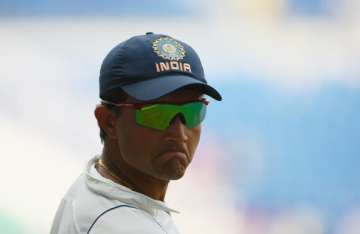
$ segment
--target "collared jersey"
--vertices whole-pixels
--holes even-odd
[[[85,171],[76,181],[71,187],[62,200],[55,216],[51,230],[51,234],[137,234],[145,233],[148,234],[177,234],[178,232],[170,214],[172,212],[178,212],[167,207],[165,203],[151,198],[143,194],[135,192],[128,188],[103,177],[99,174],[95,168],[95,163],[98,158],[96,157],[89,161]]]

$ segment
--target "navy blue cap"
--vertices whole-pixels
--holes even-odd
[[[201,89],[203,93],[208,95],[220,101],[222,98],[218,91],[208,85],[204,75],[203,68],[199,57],[192,47],[184,43],[169,36],[151,33],[146,33],[146,35],[135,36],[119,44],[110,51],[103,61],[100,72],[100,99],[107,100],[120,90],[134,98],[143,101],[147,101],[158,98],[165,95],[182,88],[189,87],[196,87]]]

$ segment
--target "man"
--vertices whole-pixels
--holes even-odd
[[[111,50],[104,60],[100,72],[100,92],[101,104],[96,107],[95,114],[100,130],[100,135],[104,145],[102,154],[92,159],[88,164],[86,170],[72,186],[62,201],[58,210],[51,230],[51,234],[83,234],[154,233],[179,233],[171,219],[172,210],[163,202],[169,181],[181,178],[192,159],[200,137],[201,123],[205,116],[207,103],[204,97],[204,93],[217,100],[221,100],[220,94],[206,83],[202,66],[197,54],[189,45],[165,35],[146,33],[146,35],[136,36],[121,43]]]

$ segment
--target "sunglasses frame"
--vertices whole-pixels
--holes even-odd
[[[202,99],[197,99],[192,101],[180,102],[154,102],[136,103],[114,103],[109,101],[103,100],[101,100],[101,103],[121,108],[122,107],[134,109],[138,110],[144,107],[159,104],[164,104],[177,105],[181,105],[194,102],[203,102],[206,106],[209,105],[210,102],[204,98],[200,98]]]

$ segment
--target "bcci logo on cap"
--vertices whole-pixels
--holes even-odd
[[[178,60],[182,60],[185,56],[186,52],[184,48],[180,43],[173,39],[168,37],[161,37],[153,42],[153,46],[152,46],[155,53],[160,57],[166,60],[171,60],[166,62],[155,63],[156,69],[157,72],[170,71],[176,71],[176,70],[180,71],[191,72],[191,68],[190,64],[181,62]]]
[[[158,39],[153,42],[153,48],[155,53],[159,56],[167,60],[175,60],[177,61],[184,58],[185,54],[185,51],[183,46],[178,42],[171,38],[167,37],[163,37]]]

